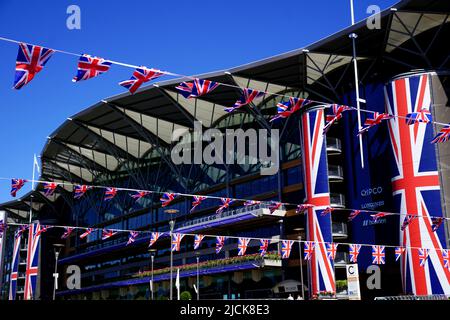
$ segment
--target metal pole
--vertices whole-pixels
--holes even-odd
[[[361,128],[361,121],[360,104],[359,87],[358,70],[356,56],[356,40],[357,36],[354,32],[348,36],[352,39],[353,55],[354,74],[355,84],[356,102],[357,108],[358,130],[358,132]],[[360,154],[361,162],[361,167],[364,168],[364,161],[363,148],[362,135],[359,135]],[[353,0],[350,0],[350,6],[352,26],[355,24],[354,13]]]
[[[302,288],[302,297],[303,301],[305,299],[304,292],[304,288],[303,271],[303,262],[301,249],[302,239],[300,235],[299,238],[299,251],[300,269],[301,284]]]
[[[173,298],[173,252],[171,247],[170,252],[170,300],[174,299]],[[172,242],[172,237],[174,222],[172,219],[169,223],[170,225],[170,242]]]
[[[151,285],[152,283],[151,288],[151,300],[154,300],[154,256],[155,255],[151,254]]]
[[[195,257],[197,258],[197,300],[201,300],[199,298],[199,256]]]
[[[56,293],[58,277],[57,266],[58,268],[58,260],[61,248],[64,246],[60,244],[54,244],[55,262],[54,282],[53,295],[53,300],[56,300]]]

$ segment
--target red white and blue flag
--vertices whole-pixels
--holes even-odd
[[[238,241],[238,256],[242,256],[246,254],[245,253],[247,249],[248,245],[250,241],[250,238],[239,238]]]
[[[74,230],[74,228],[72,227],[66,227],[64,228],[65,230],[62,236],[61,235],[61,239],[65,239],[69,237],[72,233]]]
[[[267,253],[269,244],[269,240],[267,239],[260,239],[260,243],[259,252],[261,257],[264,257]]]
[[[349,247],[350,262],[357,263],[358,256],[360,252],[361,246],[360,244],[350,244]]]
[[[13,178],[11,181],[11,189],[10,193],[12,197],[16,197],[17,192],[23,187],[26,181],[27,180],[21,179],[17,179]]]
[[[269,206],[270,213],[272,214],[277,210],[283,209],[282,208],[282,203],[280,202],[272,202]]]
[[[217,215],[218,214],[222,213],[222,211],[229,208],[229,207],[233,202],[234,201],[230,198],[221,198],[222,205],[216,210]]]
[[[370,215],[372,217],[373,221],[379,221],[377,220],[383,218],[387,216],[393,215],[393,213],[379,212],[378,213]]]
[[[112,187],[108,187],[107,189],[106,187],[105,195],[103,200],[106,201],[112,201],[110,200],[114,199],[118,192],[116,188]]]
[[[449,271],[450,269],[450,259],[449,250],[447,249],[443,249],[442,252],[444,263],[444,267],[448,269]]]
[[[376,112],[372,114],[373,118],[367,118],[364,123],[364,127],[359,130],[358,135],[360,135],[366,132],[371,128],[377,125],[381,124],[382,121],[392,119],[396,117],[386,113],[382,113]]]
[[[323,109],[317,109],[301,115],[301,136],[303,177],[305,193],[304,203],[313,205],[313,207],[307,209],[306,218],[306,240],[317,243],[308,264],[309,278],[311,286],[310,295],[317,295],[320,291],[335,292],[335,280],[333,262],[327,258],[327,252],[325,243],[333,241],[332,234],[331,215],[321,215],[322,211],[330,207],[329,182],[328,178],[327,161],[325,138],[323,134],[324,120],[325,117]]]
[[[327,124],[325,125],[323,130],[323,134],[326,134],[334,123],[342,118],[342,115],[344,111],[351,110],[351,108],[347,106],[343,105],[333,104],[331,106],[332,114],[326,116],[326,120]]]
[[[220,252],[222,249],[224,245],[226,237],[224,236],[217,236],[216,239],[216,254],[220,253]]]
[[[325,208],[321,213],[321,216],[325,216],[332,213],[334,210],[334,208],[330,207]]]
[[[337,251],[338,244],[336,243],[326,243],[327,249],[327,257],[333,261],[335,260],[335,258]]]
[[[194,250],[196,250],[200,247],[201,243],[205,236],[200,234],[196,234],[194,240]]]
[[[118,84],[128,89],[131,94],[134,94],[142,84],[158,78],[165,74],[165,73],[159,70],[153,69],[149,69],[143,66],[135,69],[130,79],[122,81]]]
[[[418,215],[421,219],[416,219],[403,230],[400,228],[400,246],[406,247],[406,254],[401,257],[401,271],[404,294],[424,295],[439,294],[450,294],[450,271],[444,267],[444,262],[441,255],[439,254],[446,242],[445,235],[443,228],[433,233],[431,216],[443,216],[441,204],[441,194],[435,146],[426,142],[432,140],[434,127],[417,123],[408,126],[402,118],[394,118],[387,123],[394,157],[391,180],[395,211],[400,212],[400,225],[408,212]],[[432,102],[429,74],[423,73],[409,76],[391,81],[385,89],[386,112],[402,116],[425,109],[431,110]],[[427,268],[422,268],[418,250],[413,248],[432,248]]]
[[[92,187],[85,185],[78,185],[74,187],[74,198],[76,199],[80,199],[88,190],[92,188]]]
[[[24,232],[28,230],[29,226],[27,225],[23,225],[19,226],[19,227],[15,234],[16,237],[21,236]]]
[[[406,248],[404,247],[396,247],[395,250],[395,261],[398,261],[403,254],[406,250]]]
[[[350,222],[356,218],[361,212],[361,210],[352,210],[352,211],[349,216],[348,218],[348,222]]]
[[[442,217],[432,217],[432,231],[435,232],[437,231],[442,224],[444,220],[444,218]]]
[[[41,71],[54,52],[54,50],[30,44],[20,43],[16,62],[14,85],[14,89],[19,89],[30,82],[34,77],[38,73]]]
[[[150,247],[158,240],[161,235],[161,233],[159,232],[152,232],[151,235],[149,245],[148,247]]]
[[[310,101],[305,99],[300,98],[290,97],[288,101],[282,102],[277,103],[277,115],[276,115],[270,119],[270,122],[274,121],[278,119],[286,119],[299,110],[304,106],[310,103]]]
[[[127,246],[135,242],[135,239],[139,236],[139,232],[134,231],[130,231],[129,233],[129,237],[127,242],[126,245]]]
[[[152,193],[148,191],[139,191],[134,194],[130,195],[131,197],[137,201],[145,197],[150,194]]]
[[[20,259],[20,248],[22,232],[16,232],[14,241],[14,245],[12,255],[11,266],[10,281],[9,296],[9,300],[15,300],[16,298],[17,287],[18,275]]]
[[[54,192],[58,186],[58,184],[52,182],[48,183],[44,183],[45,196],[51,196],[55,193]]]
[[[53,226],[41,225],[40,229],[36,232],[36,236],[40,235],[45,232],[46,232],[50,229],[54,227]]]
[[[160,199],[163,208],[169,205],[175,198],[175,193],[171,193],[165,192]]]
[[[106,240],[108,239],[118,233],[112,230],[104,229],[102,231],[102,240]]]
[[[409,214],[408,213],[405,217],[401,226],[401,231],[403,231],[405,230],[407,226],[411,224],[413,220],[417,218],[417,215]]]
[[[183,82],[179,84],[176,88],[180,93],[182,95],[186,98],[196,98],[208,94],[219,86],[219,83],[214,82],[210,80],[195,79],[191,82]]]
[[[298,214],[302,214],[309,209],[314,207],[314,205],[312,204],[299,204],[298,206],[297,204],[296,213]]]
[[[406,123],[407,125],[411,125],[417,123],[428,123],[432,121],[432,117],[431,112],[427,109],[421,109],[423,110],[417,112],[409,113],[406,116]]]
[[[87,80],[91,78],[96,77],[101,74],[106,72],[109,70],[112,63],[109,61],[102,58],[97,57],[93,57],[87,54],[84,54],[80,56],[78,64],[78,71],[76,76],[71,81],[76,82],[83,80]]]
[[[282,259],[288,259],[290,256],[292,249],[292,248],[294,241],[292,240],[282,240],[281,253],[282,251]]]
[[[314,253],[315,247],[315,242],[313,241],[305,241],[304,244],[304,259],[307,261],[309,261],[312,257]]]
[[[257,205],[261,204],[261,201],[251,200],[246,200],[243,205],[246,206],[250,206]]]
[[[426,248],[422,248],[418,249],[418,250],[420,262],[420,266],[423,267],[425,266],[427,260],[428,260],[430,249]]]
[[[180,251],[181,242],[183,238],[186,235],[179,233],[173,233],[172,236],[171,247],[171,251],[174,252]]]
[[[385,246],[375,245],[373,245],[372,248],[372,264],[385,264]]]
[[[39,272],[39,266],[40,244],[40,233],[41,227],[39,223],[32,223],[29,228],[27,255],[26,270],[25,279],[24,296],[24,300],[33,300],[35,295],[37,284],[37,280]]]
[[[92,228],[87,228],[85,231],[85,232],[80,235],[80,239],[84,239],[85,238],[93,232],[95,230]]]
[[[255,98],[259,98],[264,96],[266,92],[263,92],[247,88],[244,88],[241,98],[234,103],[233,107],[223,109],[227,112],[232,112],[241,107],[249,104],[253,102]]]
[[[206,197],[204,196],[193,196],[192,206],[190,212],[192,213],[198,205],[200,205],[202,201],[206,199]]]
[[[449,124],[445,126],[434,136],[434,137],[431,142],[431,143],[435,144],[436,143],[442,143],[448,141],[450,137],[450,124]]]

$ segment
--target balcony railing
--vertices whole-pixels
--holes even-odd
[[[339,165],[331,165],[331,163],[328,167],[328,171],[329,179],[332,180],[338,180],[342,181],[344,178],[343,171],[343,167]]]
[[[328,137],[326,138],[327,146],[327,153],[331,155],[336,154],[341,154],[342,152],[341,140],[337,138],[333,137]]]
[[[346,238],[348,235],[347,228],[347,224],[343,222],[333,222],[332,225],[332,231],[333,237]]]
[[[330,201],[331,207],[338,208],[345,208],[345,197],[343,194],[335,193],[331,193],[330,196]]]

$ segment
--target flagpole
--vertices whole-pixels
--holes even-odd
[[[33,162],[32,179],[31,189],[30,202],[30,207],[29,220],[29,224],[33,223],[32,222],[32,213],[33,197],[33,193],[35,190],[35,170],[37,162],[36,158],[36,154],[34,154]]]
[[[351,33],[349,36],[352,40],[352,48],[354,72],[355,87],[356,99],[357,110],[358,128],[358,133],[361,129],[361,114],[360,105],[359,86],[358,71],[356,55],[356,40],[357,36],[355,33]],[[359,135],[360,156],[361,162],[361,167],[364,168],[364,163],[363,146],[362,135]],[[355,24],[354,11],[353,0],[350,0],[350,6],[352,26]]]

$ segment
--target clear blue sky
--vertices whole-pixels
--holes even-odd
[[[349,0],[285,0],[175,1],[171,0],[157,1],[84,1],[48,0],[23,2],[0,0],[0,36],[78,53],[86,53],[114,60],[186,74],[202,73],[236,66],[305,46],[342,29],[350,24]],[[33,153],[40,154],[47,137],[68,117],[106,97],[126,91],[116,83],[130,77],[132,70],[114,65],[109,72],[99,77],[78,83],[72,83],[71,79],[76,73],[77,57],[55,54],[48,62],[44,70],[29,84],[17,91],[12,89],[17,45],[0,41],[0,177],[14,177],[31,178]],[[367,17],[366,8],[373,3],[384,9],[398,1],[392,0],[355,0],[355,13],[357,21]],[[69,30],[66,26],[66,8],[73,3],[81,8],[81,30]],[[0,181],[0,203],[12,199],[9,195],[10,182]]]

